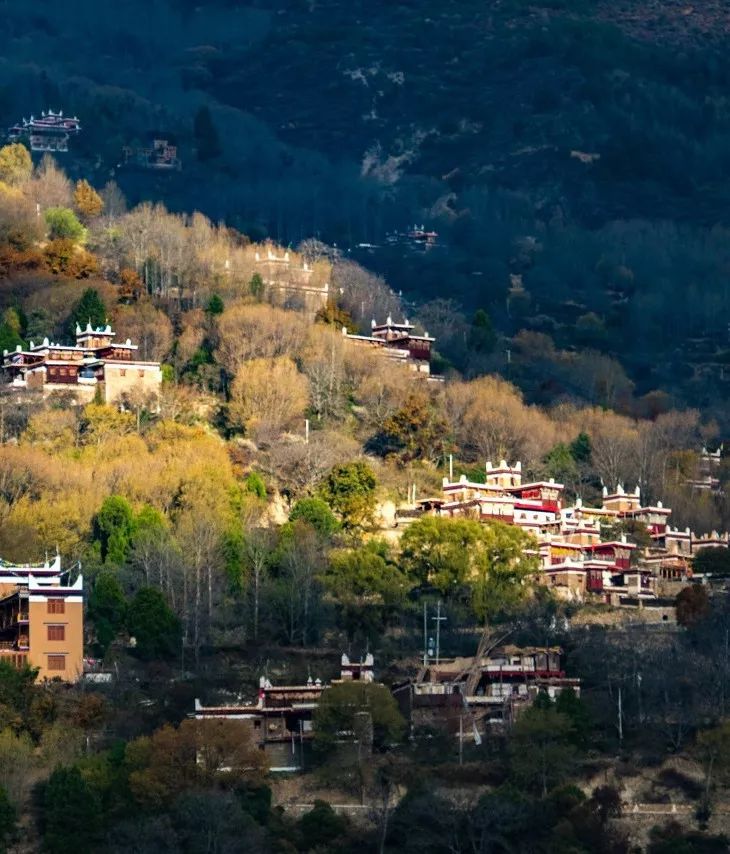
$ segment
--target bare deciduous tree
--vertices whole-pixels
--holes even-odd
[[[241,367],[232,385],[229,409],[231,420],[256,435],[263,436],[279,433],[304,420],[304,411],[308,402],[308,384],[306,378],[300,374],[291,359],[284,357],[270,359],[255,359]]]

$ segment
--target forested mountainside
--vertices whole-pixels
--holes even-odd
[[[84,174],[100,186],[113,175],[131,200],[160,199],[176,210],[200,209],[258,239],[269,236],[288,245],[313,236],[355,254],[416,304],[449,298],[431,307],[432,321],[447,330],[459,314],[485,308],[502,334],[512,336],[527,329],[539,350],[587,348],[618,360],[641,395],[658,387],[693,405],[712,408],[724,386],[728,356],[727,222],[729,142],[727,20],[722,4],[586,0],[395,2],[192,2],[125,3],[112,11],[85,0],[63,6],[42,0],[32,5],[5,2],[0,110],[7,124],[47,107],[78,113],[84,129],[64,158],[72,174]],[[151,131],[175,139],[184,165],[180,173],[162,174],[123,167],[122,148],[140,144]],[[439,232],[438,246],[425,253],[385,243],[386,234],[415,222]],[[541,400],[571,391],[553,372],[523,386]],[[506,371],[506,345],[491,368]],[[510,288],[511,276],[522,276],[522,287]],[[469,368],[457,353],[456,368]]]
[[[0,116],[9,129],[0,162],[0,852],[348,854],[563,854],[702,854],[726,851],[730,792],[730,467],[727,452],[728,293],[726,27],[722,4],[577,2],[260,2],[0,0]]]
[[[148,201],[129,208],[113,181],[98,191],[86,180],[72,182],[49,156],[34,166],[27,148],[19,143],[0,147],[0,605],[0,850],[9,854],[146,852],[300,854],[491,852],[612,854],[726,851],[730,726],[727,720],[730,536],[730,468],[725,454],[702,449],[718,442],[718,428],[706,412],[670,408],[656,392],[650,418],[618,413],[623,390],[588,370],[598,355],[554,350],[550,357],[564,374],[582,373],[583,393],[544,407],[528,404],[516,386],[497,376],[428,375],[396,348],[377,348],[367,333],[370,314],[403,310],[383,280],[313,240],[296,252],[249,238],[198,213],[178,215]],[[495,337],[485,313],[460,330],[476,359],[489,357]],[[452,488],[497,496],[498,517],[469,500],[450,501]],[[570,589],[568,579],[597,569],[605,591]],[[512,367],[527,372],[537,360],[524,334]],[[117,369],[117,399],[109,397],[109,367]],[[433,639],[424,634],[424,618],[435,622],[435,668]],[[59,672],[73,654],[79,669]],[[680,554],[661,543],[689,543]],[[156,383],[139,384],[148,369]]]

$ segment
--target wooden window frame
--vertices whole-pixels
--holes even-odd
[[[65,614],[65,600],[57,598],[49,598],[47,601],[47,613],[56,615],[61,614]]]
[[[47,654],[47,670],[55,672],[60,672],[66,669],[66,654]]]
[[[47,625],[47,641],[66,641],[65,630],[65,625]]]

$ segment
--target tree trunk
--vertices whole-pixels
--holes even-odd
[[[254,570],[254,633],[254,641],[258,642],[259,601],[260,571],[259,565],[257,560]]]

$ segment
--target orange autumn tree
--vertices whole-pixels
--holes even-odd
[[[103,207],[103,200],[93,187],[84,179],[77,181],[74,192],[74,204],[79,213],[87,220],[96,218],[102,213]]]
[[[128,779],[134,799],[148,807],[161,808],[171,804],[182,792],[214,785],[234,787],[243,781],[260,782],[268,770],[265,756],[253,742],[247,729],[238,722],[227,720],[185,720],[176,728],[167,724],[151,736],[135,739],[126,748],[126,761],[132,770]]]

